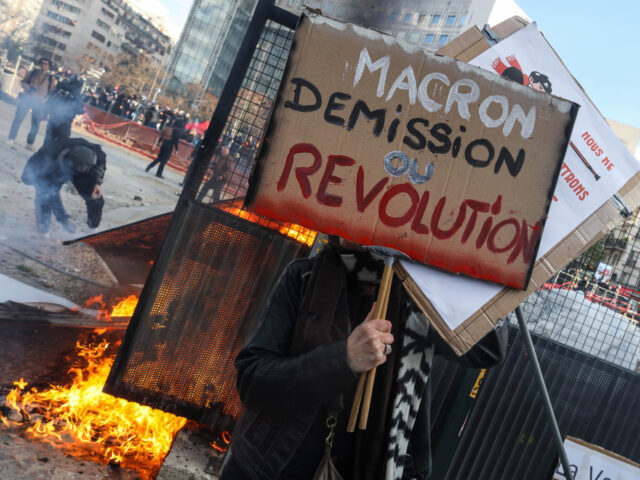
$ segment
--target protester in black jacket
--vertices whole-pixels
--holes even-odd
[[[75,227],[65,210],[60,197],[60,189],[65,182],[71,180],[74,186],[87,205],[87,223],[90,228],[97,228],[100,224],[104,202],[101,186],[106,168],[106,156],[98,144],[91,143],[81,138],[71,138],[62,140],[41,148],[31,157],[27,161],[22,176],[22,180],[25,184],[34,186],[36,190],[35,207],[36,222],[38,230],[42,233],[48,232],[52,213],[68,232],[75,233]]]
[[[458,358],[430,325],[428,319],[416,306],[397,279],[392,283],[387,319],[370,319],[383,265],[358,245],[340,239],[340,244],[330,243],[316,257],[291,263],[270,298],[257,333],[236,358],[238,388],[245,410],[239,425],[235,428],[229,457],[220,480],[268,480],[311,479],[322,458],[328,429],[325,423],[330,412],[338,414],[332,451],[338,471],[345,480],[427,479],[431,470],[429,427],[430,393],[429,374],[434,353]],[[359,373],[367,371],[378,366],[367,430],[346,433],[346,426]],[[506,353],[506,329],[499,326],[459,360],[474,367],[487,367],[501,363]]]
[[[178,151],[181,132],[182,130],[168,126],[166,126],[161,130],[159,139],[161,142],[157,157],[145,167],[145,172],[151,170],[155,165],[159,164],[158,168],[156,172],[156,177],[163,178],[163,169],[170,158],[173,150]]]
[[[43,145],[50,150],[54,144],[70,138],[72,123],[76,115],[84,112],[84,108],[82,94],[83,81],[74,74],[57,83],[56,88],[45,104],[45,110],[49,117],[47,125],[45,140]]]

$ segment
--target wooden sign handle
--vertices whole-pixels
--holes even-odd
[[[372,394],[375,377],[376,369],[375,367],[368,372],[362,372],[359,379],[354,398],[347,427],[347,431],[351,433],[355,430],[355,426],[364,392],[364,401],[360,418],[359,429],[366,429],[371,401]],[[372,317],[372,319],[385,318],[388,305],[390,291],[393,275],[393,267],[392,263],[386,263],[383,273],[376,303]]]

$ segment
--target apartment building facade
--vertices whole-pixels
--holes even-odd
[[[123,0],[44,0],[35,21],[28,44],[28,53],[35,58],[46,56],[52,58],[57,64],[83,72],[89,68],[105,68],[123,52],[146,54],[160,65],[168,60],[171,50],[171,39],[142,14],[136,11]]]

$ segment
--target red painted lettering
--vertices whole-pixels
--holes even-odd
[[[368,206],[378,195],[383,188],[387,183],[390,178],[386,177],[377,182],[366,195],[363,195],[364,185],[364,170],[362,166],[359,166],[356,181],[356,204],[358,212],[363,212]]]
[[[446,202],[446,198],[444,195],[438,202],[435,208],[431,220],[430,225],[434,236],[439,239],[447,239],[452,237],[462,225],[464,221],[466,208],[464,202],[460,207],[456,219],[448,230],[442,229],[439,227],[442,211]]]
[[[468,207],[472,210],[471,215],[462,236],[461,243],[465,244],[472,232],[475,226],[477,218],[477,213],[481,212],[485,213],[489,211],[490,207],[489,203],[472,200],[466,200],[465,202]]]
[[[526,222],[527,221],[522,220],[522,225],[520,229],[520,233],[517,244],[507,260],[508,265],[509,264],[513,263],[522,251],[522,258],[524,263],[528,264],[532,259],[533,254],[541,229],[539,221],[533,227],[529,227]],[[528,231],[531,230],[531,234],[528,237]]]
[[[415,214],[420,199],[418,193],[410,183],[406,183],[402,184],[394,185],[387,190],[381,199],[379,205],[379,216],[382,223],[390,227],[398,227],[407,223]],[[411,203],[408,209],[403,215],[396,217],[391,216],[387,212],[389,204],[393,198],[402,193],[404,193],[409,196]]]
[[[519,230],[520,226],[517,221],[517,220],[513,218],[509,218],[501,221],[494,227],[488,237],[487,242],[487,246],[492,252],[497,253],[502,253],[514,247],[519,237]],[[512,239],[503,247],[498,247],[496,244],[496,237],[502,228],[512,224],[515,229]]]
[[[427,226],[421,223],[425,211],[429,201],[430,195],[430,191],[425,191],[422,196],[419,203],[416,214],[413,220],[411,225],[411,229],[416,232],[422,234],[428,234],[429,230]]]
[[[309,198],[312,191],[310,183],[307,177],[313,174],[321,167],[322,161],[320,152],[314,145],[307,143],[299,143],[292,146],[288,154],[283,171],[277,185],[277,191],[285,190],[288,180],[293,165],[294,157],[298,154],[308,153],[313,155],[314,161],[312,165],[308,167],[298,167],[294,170],[304,198]]]
[[[493,223],[493,216],[486,219],[476,240],[476,248],[479,249],[484,245],[485,241],[491,230]]]
[[[333,175],[334,170],[336,165],[341,166],[351,166],[355,164],[355,160],[347,156],[339,155],[329,155],[325,171],[319,185],[317,195],[318,202],[327,206],[338,207],[342,204],[342,197],[335,195],[328,194],[326,190],[330,182],[331,183],[338,184],[342,183],[342,178]]]

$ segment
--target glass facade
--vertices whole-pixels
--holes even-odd
[[[225,82],[256,4],[258,0],[196,0],[193,4],[174,54],[171,60],[163,86],[170,90],[184,92],[193,92],[195,97],[201,98],[205,91],[218,96]]]

